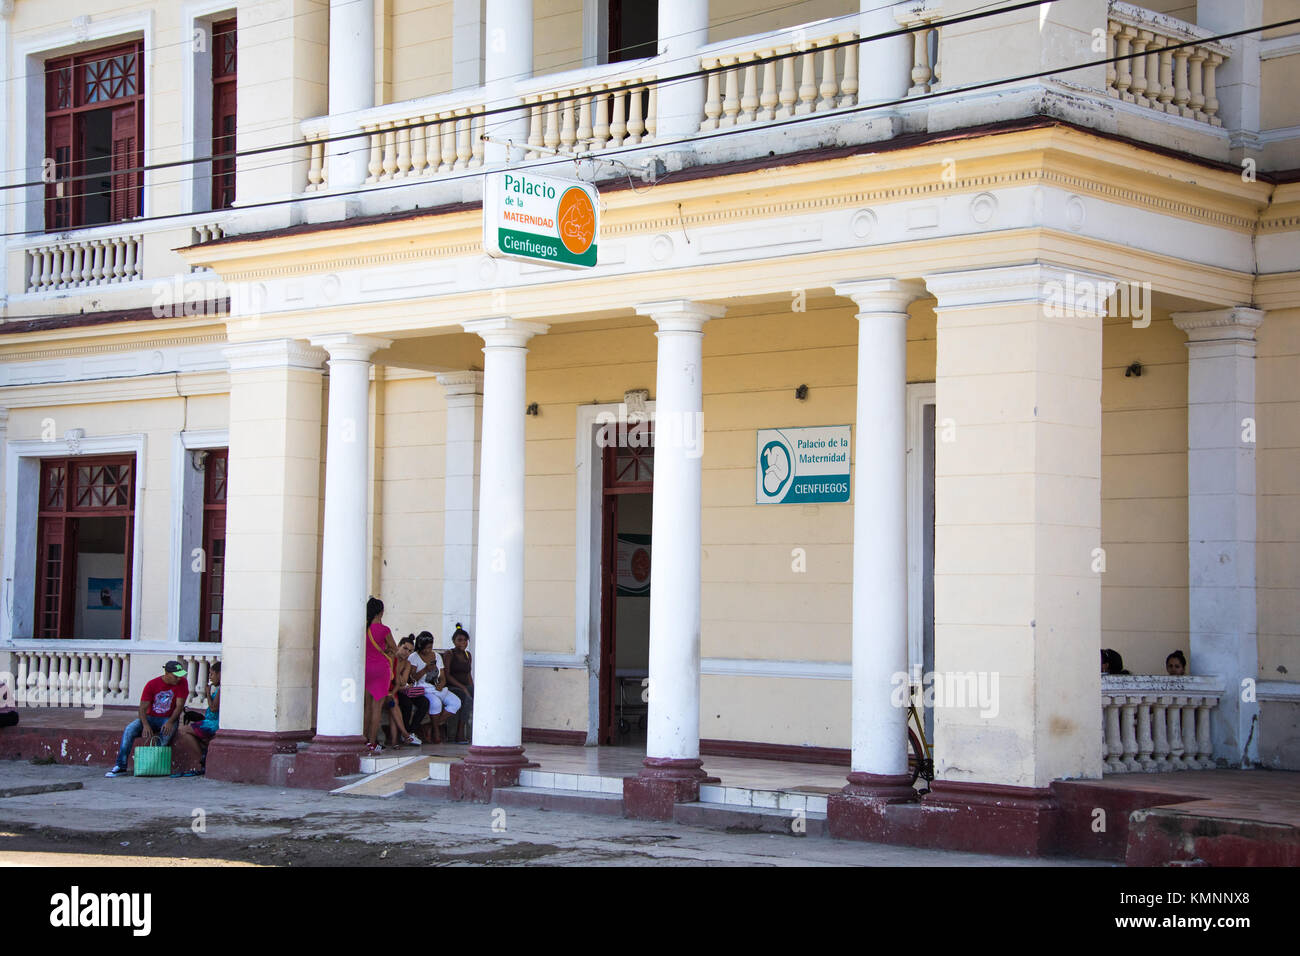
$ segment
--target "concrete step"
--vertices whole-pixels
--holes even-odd
[[[425,779],[414,781],[409,781],[404,784],[403,791],[403,796],[444,801],[450,800],[450,788],[448,784]]]
[[[622,797],[623,789],[623,776],[605,776],[558,772],[532,769],[520,770],[519,786],[526,788],[551,789],[559,791],[576,791],[584,793],[600,793]]]
[[[799,810],[807,814],[825,814],[827,810],[827,794],[804,791],[775,790],[729,787],[705,784],[700,787],[700,803],[756,808],[774,811],[786,811],[787,819],[791,811]]]
[[[674,823],[724,829],[730,832],[755,832],[781,834],[799,837],[821,837],[826,835],[826,814],[798,809],[790,810],[701,801],[701,802],[677,804],[674,809]]]
[[[501,806],[614,816],[623,816],[623,801],[621,790],[619,794],[524,786],[495,788],[492,795],[492,803]]]

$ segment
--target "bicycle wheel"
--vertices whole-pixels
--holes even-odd
[[[908,771],[911,777],[910,784],[915,785],[916,781],[926,769],[926,759],[924,751],[918,738],[912,729],[908,728],[907,734],[908,740]],[[926,777],[927,781],[932,777]]]

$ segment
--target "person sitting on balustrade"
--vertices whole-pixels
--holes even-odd
[[[137,718],[125,728],[114,767],[106,773],[105,777],[115,777],[126,772],[127,764],[136,738],[140,738],[143,746],[151,746],[154,734],[159,735],[159,746],[169,746],[179,724],[189,692],[186,665],[170,659],[164,666],[162,675],[151,680],[144,686]]]

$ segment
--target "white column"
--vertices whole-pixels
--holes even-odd
[[[1250,729],[1259,711],[1257,702],[1242,702],[1242,680],[1258,678],[1256,599],[1256,526],[1254,417],[1256,333],[1265,313],[1246,307],[1205,312],[1172,314],[1173,322],[1188,335],[1188,464],[1189,672],[1196,675],[1216,675],[1224,680],[1224,692],[1213,723],[1214,756],[1228,759],[1234,765],[1257,759],[1259,733]]]
[[[391,344],[386,340],[341,333],[315,337],[311,343],[329,352],[328,413],[322,558],[317,737],[360,737],[363,725],[363,697],[365,606],[368,595],[367,498],[369,441],[369,376],[371,354]],[[356,693],[342,692],[351,685]]]
[[[658,29],[659,77],[685,74],[699,69],[699,49],[708,43],[709,5],[707,0],[660,0],[658,7]],[[705,96],[705,79],[701,78],[678,81],[660,87],[657,104],[658,115],[656,137],[657,141],[668,141],[690,136],[698,132],[703,115]]]
[[[907,787],[906,709],[895,705],[899,675],[907,675],[906,397],[906,327],[909,304],[926,293],[921,282],[879,279],[836,284],[835,293],[852,299],[858,307],[858,360],[854,457],[852,651],[852,772],[877,778],[902,777],[902,786]]]
[[[374,106],[375,68],[374,0],[330,0],[329,43],[329,108],[331,137],[356,130],[359,122],[356,113]],[[367,138],[363,137],[328,143],[328,184],[333,189],[350,189],[363,183],[368,173],[369,150]]]
[[[858,49],[859,77],[858,102],[866,104],[896,100],[906,95],[911,83],[911,71],[913,63],[913,38],[908,34],[861,44]],[[893,14],[893,5],[883,5],[876,0],[861,0],[861,11],[859,19],[859,33],[863,38],[894,32],[901,29]]]
[[[527,343],[533,335],[546,332],[547,325],[515,321],[503,316],[464,322],[465,331],[477,334],[484,340],[483,397],[476,611],[477,633],[471,634],[475,651],[475,708],[473,730],[474,748],[521,747],[523,657],[524,533],[526,367]]]
[[[484,83],[484,55],[485,0],[453,0],[452,89],[474,88]]]
[[[533,75],[533,0],[493,0],[487,3],[484,74],[486,101],[495,107],[518,101],[514,91],[516,81],[528,80]],[[527,112],[521,109],[517,114],[498,114],[491,119],[493,139],[525,145],[528,134]],[[506,161],[506,148],[496,143],[486,143],[485,160],[488,164]],[[522,149],[516,148],[511,159],[522,159]]]
[[[672,300],[638,305],[637,314],[650,316],[658,326],[655,431],[655,469],[652,520],[654,563],[651,574],[649,645],[649,702],[647,760],[699,760],[702,423],[702,339],[704,322],[722,315],[725,309],[685,300]]]
[[[483,401],[483,372],[462,371],[440,374],[436,377],[446,396],[444,495],[444,526],[441,642],[448,643],[457,623],[462,624],[472,635],[477,633],[475,622],[475,573],[479,491],[479,467]]]

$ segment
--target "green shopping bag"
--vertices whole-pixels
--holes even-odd
[[[171,748],[160,746],[137,746],[134,751],[134,759],[135,763],[134,776],[169,776],[171,772]]]

